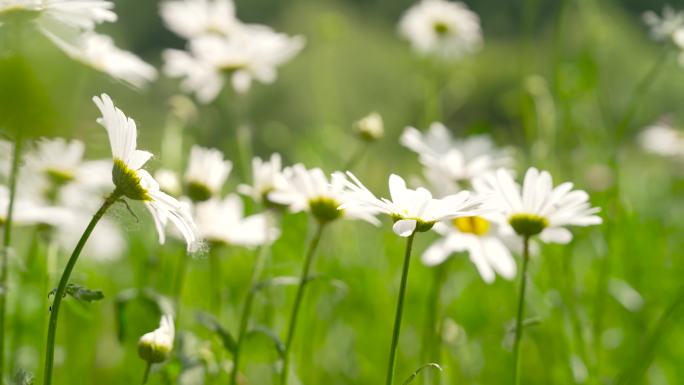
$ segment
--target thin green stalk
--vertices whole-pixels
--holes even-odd
[[[231,373],[230,385],[236,385],[240,365],[241,351],[242,344],[247,331],[251,314],[253,302],[257,290],[257,286],[261,278],[269,248],[269,242],[259,247],[254,265],[250,282],[249,290],[243,306],[238,334],[235,348],[233,369]]]
[[[523,263],[521,275],[520,288],[518,300],[517,316],[515,330],[515,337],[513,351],[513,382],[515,385],[519,384],[519,357],[520,343],[523,331],[523,321],[525,298],[525,294],[527,282],[527,273],[529,258],[529,237],[525,236],[523,240]]]
[[[433,268],[433,275],[429,298],[427,305],[427,316],[424,334],[424,340],[422,345],[423,353],[422,352],[423,362],[432,362],[439,363],[441,352],[441,321],[439,320],[440,306],[440,300],[442,288],[446,274],[447,267],[449,260]],[[423,377],[424,379],[423,383],[428,384],[439,383],[439,377],[434,375],[432,371],[426,371]]]
[[[222,293],[221,287],[222,283],[222,276],[221,261],[219,256],[216,252],[216,247],[213,247],[209,253],[210,279],[211,290],[212,294],[210,298],[210,308],[219,319],[221,315]]]
[[[146,365],[143,377],[142,382],[143,385],[147,383],[151,369],[152,365],[150,362],[147,362]]]
[[[300,277],[296,295],[291,314],[285,348],[283,355],[283,364],[280,381],[280,385],[286,385],[288,378],[292,344],[296,329],[298,317],[306,286],[309,279],[309,274],[313,259],[325,227],[325,223],[319,222],[315,233],[310,242],[308,250],[305,259]]]
[[[349,171],[362,159],[370,146],[370,144],[365,140],[356,150],[352,155],[347,161],[342,169],[342,170]]]
[[[5,328],[6,308],[8,288],[9,252],[11,244],[11,237],[12,223],[16,193],[16,187],[21,157],[22,139],[18,134],[15,138],[12,163],[9,179],[9,200],[4,227],[3,244],[2,244],[0,268],[0,383],[4,377]]]
[[[386,385],[392,385],[395,370],[396,352],[398,345],[402,319],[405,294],[408,280],[408,276],[410,264],[411,252],[415,233],[414,231],[407,239],[403,265],[400,289],[398,297],[391,344],[390,349],[388,366],[386,378]]]
[[[46,346],[45,365],[44,378],[43,385],[49,385],[52,383],[52,377],[54,358],[54,349],[59,311],[62,301],[66,294],[66,289],[69,279],[84,246],[97,224],[107,211],[122,195],[122,194],[117,188],[110,196],[106,198],[99,210],[94,215],[77,244],[65,267],[54,295],[53,303],[50,309],[50,317],[48,327],[48,332]]]

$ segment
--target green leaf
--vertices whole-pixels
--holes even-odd
[[[403,385],[407,385],[411,383],[422,371],[429,368],[433,368],[437,369],[441,372],[443,372],[443,370],[441,366],[435,363],[429,363],[427,364],[422,366],[412,373],[403,384]]]
[[[282,360],[284,357],[285,349],[285,345],[275,332],[268,328],[264,326],[259,325],[253,329],[248,332],[247,336],[263,335],[270,339],[273,343],[277,353]]]
[[[102,300],[104,296],[103,292],[99,290],[92,290],[83,286],[76,284],[70,283],[66,285],[65,296],[68,295],[80,301],[86,302],[90,302]],[[55,295],[57,290],[58,289],[53,289],[48,295]]]
[[[33,385],[34,383],[34,376],[31,374],[27,372],[22,369],[19,369],[15,375],[12,380],[12,385]]]
[[[267,288],[279,286],[295,286],[299,284],[301,278],[292,276],[281,276],[275,277],[259,282],[253,289],[256,293],[257,292]],[[330,284],[334,288],[342,292],[346,292],[348,288],[346,284],[341,280],[333,279],[323,275],[311,274],[308,278],[306,282],[308,284],[314,281],[324,281]]]
[[[198,313],[197,318],[199,322],[210,330],[217,334],[221,340],[223,345],[226,350],[232,354],[234,354],[236,350],[237,343],[228,330],[223,327],[212,315],[205,313]]]

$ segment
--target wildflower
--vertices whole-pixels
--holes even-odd
[[[153,217],[159,236],[160,243],[164,243],[165,239],[164,226],[169,219],[179,230],[187,242],[188,250],[193,251],[197,246],[197,238],[195,232],[195,225],[188,211],[174,198],[161,191],[159,185],[149,173],[141,167],[152,157],[151,153],[136,149],[137,135],[137,130],[135,122],[114,105],[110,97],[103,93],[100,97],[94,97],[93,100],[100,110],[103,116],[97,121],[108,131],[113,157],[114,165],[112,171],[112,178],[118,193],[129,199],[142,201]]]
[[[467,216],[479,215],[480,200],[472,198],[469,192],[465,191],[439,199],[433,198],[431,192],[424,188],[412,189],[407,188],[405,182],[400,176],[392,174],[389,179],[390,200],[383,198],[379,199],[364,186],[351,172],[347,172],[348,180],[342,175],[337,176],[339,183],[347,190],[347,202],[340,206],[341,211],[354,209],[360,211],[379,212],[390,216],[394,220],[393,231],[401,237],[408,237],[417,232],[424,232],[430,230],[436,222]]]
[[[212,243],[234,245],[248,247],[253,247],[273,242],[278,238],[279,232],[277,228],[269,225],[266,214],[256,214],[244,218],[244,206],[240,197],[234,194],[230,194],[223,199],[213,198],[203,202],[195,203],[193,209],[199,237]]]
[[[283,172],[281,156],[275,153],[270,156],[270,159],[265,161],[258,157],[253,158],[252,163],[252,168],[253,178],[252,185],[242,184],[238,186],[238,191],[242,194],[249,196],[256,202],[270,207],[279,205],[270,200],[268,196],[274,189],[287,185],[287,180]]]
[[[549,243],[568,243],[572,238],[572,234],[565,228],[572,225],[583,226],[600,224],[603,220],[595,214],[600,210],[589,205],[587,192],[580,190],[573,190],[573,183],[565,182],[554,188],[551,176],[548,172],[530,168],[526,173],[522,187],[516,183],[507,171],[500,169],[474,182],[478,191],[490,191],[492,195],[488,203],[496,212],[500,222],[507,222],[518,235],[525,237],[538,235],[542,241]]]
[[[462,3],[443,0],[422,0],[421,2],[408,9],[401,18],[399,25],[399,33],[409,41],[414,49],[422,55],[432,54],[445,59],[459,59],[480,49],[482,45],[482,35],[479,17]]]
[[[320,168],[307,169],[301,164],[296,164],[291,169],[286,169],[285,174],[288,183],[279,186],[275,186],[275,190],[269,193],[268,197],[271,201],[285,205],[293,212],[308,211],[321,223],[327,223],[339,218],[360,219],[377,225],[379,221],[375,217],[376,211],[371,208],[350,207],[343,209],[337,208],[346,204],[348,196],[344,191],[344,176],[338,172],[333,174],[330,183]]]
[[[461,217],[449,221],[436,223],[433,229],[443,237],[432,244],[422,255],[423,263],[429,266],[441,264],[454,252],[468,252],[470,260],[475,266],[483,280],[488,283],[494,282],[496,272],[506,279],[512,279],[516,273],[516,266],[508,246],[511,242],[510,238],[500,232],[498,224],[486,215],[481,216]]]
[[[658,122],[646,128],[639,136],[639,143],[644,150],[650,153],[668,157],[680,157],[684,156],[684,133],[674,128],[667,122]]]
[[[66,28],[80,30],[93,30],[97,24],[105,22],[113,22],[117,20],[117,16],[111,9],[115,6],[111,1],[99,0],[81,0],[77,1],[57,0],[38,1],[34,0],[9,0],[0,4],[0,17],[5,17],[22,14],[36,23],[38,28],[43,31],[50,31],[54,29]]]
[[[183,0],[179,1],[166,1],[160,4],[160,14],[166,26],[172,31],[178,35],[186,39],[192,39],[207,34],[215,34],[230,35],[240,24],[235,15],[235,6],[232,0]]]
[[[643,20],[646,25],[650,27],[650,33],[652,38],[657,41],[667,40],[672,38],[676,31],[684,27],[684,12],[676,11],[669,6],[665,6],[661,17],[655,11],[648,11],[643,14]]]
[[[224,184],[232,169],[232,163],[224,158],[223,154],[218,150],[205,148],[195,145],[191,149],[189,163],[184,178],[184,182],[187,195],[195,202],[205,201],[219,194]]]
[[[172,316],[167,314],[162,316],[159,327],[153,331],[145,334],[139,339],[138,346],[138,355],[149,364],[154,364],[163,362],[168,359],[173,348],[175,334],[175,330]]]
[[[354,124],[354,130],[359,137],[364,140],[370,142],[378,140],[382,138],[384,134],[384,128],[382,116],[378,112],[373,112],[366,116],[361,119]]]
[[[511,162],[511,158],[507,152],[496,147],[489,137],[482,135],[459,140],[454,139],[446,127],[442,123],[436,122],[431,124],[427,132],[423,134],[414,127],[406,127],[400,138],[400,143],[419,155],[419,160],[425,168],[425,176],[432,185],[439,187],[440,193],[450,193],[469,186],[472,179],[500,167],[507,167]]]

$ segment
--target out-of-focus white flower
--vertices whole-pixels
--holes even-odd
[[[673,41],[680,51],[678,57],[679,64],[684,67],[684,27],[682,27],[677,30],[676,30],[672,36],[673,40]]]
[[[358,219],[377,225],[379,221],[375,217],[377,210],[352,206],[338,211],[338,207],[346,204],[349,196],[344,190],[344,176],[338,172],[333,174],[331,183],[320,168],[307,169],[301,164],[297,164],[285,170],[286,184],[277,186],[268,195],[268,200],[288,206],[292,212],[306,211],[311,213],[320,223],[326,223],[339,218]]]
[[[669,124],[665,122],[658,122],[646,128],[639,136],[639,142],[642,148],[647,152],[662,156],[673,157],[684,157],[684,133],[674,128]]]
[[[96,25],[105,22],[113,22],[117,20],[117,16],[112,10],[114,5],[111,1],[99,0],[4,0],[0,5],[0,17],[12,16],[11,14],[25,13],[34,16],[39,28],[44,29],[65,27],[69,27],[81,30],[90,30],[94,29]]]
[[[431,244],[422,256],[423,263],[429,266],[441,264],[452,254],[456,252],[467,252],[471,261],[476,267],[483,280],[488,283],[492,283],[497,273],[506,279],[512,279],[516,273],[516,265],[508,246],[510,239],[504,239],[505,235],[499,233],[499,225],[484,216],[460,217],[448,222],[439,222],[432,228],[443,237]]]
[[[423,0],[408,9],[402,17],[399,24],[399,33],[408,40],[416,51],[421,54],[432,54],[445,59],[459,59],[480,49],[483,41],[479,17],[462,3],[443,0]]]
[[[54,223],[64,217],[65,212],[63,209],[36,203],[33,201],[17,195],[15,198],[13,213],[12,217],[13,225],[30,225],[42,223]],[[0,185],[0,228],[7,222],[7,216],[9,205],[9,191],[6,186]]]
[[[118,225],[114,222],[106,218],[102,218],[91,234],[89,242],[84,246],[83,257],[99,262],[106,262],[115,261],[123,255],[127,247],[127,244]],[[53,238],[63,250],[73,250],[82,235],[82,229],[86,227],[96,210],[85,211],[81,209],[63,207],[62,215],[52,224],[55,231]]]
[[[281,156],[277,153],[273,153],[269,160],[265,161],[258,157],[253,158],[252,163],[252,170],[253,178],[252,185],[242,184],[238,186],[238,191],[242,194],[249,196],[256,202],[271,207],[271,203],[268,198],[268,194],[274,190],[279,186],[284,186],[288,183],[283,173]]]
[[[0,139],[0,180],[4,179],[9,175],[11,167],[11,163],[13,154],[14,144],[8,141]]]
[[[158,182],[161,190],[172,196],[178,196],[182,193],[182,189],[180,180],[178,176],[174,171],[166,169],[160,169],[155,172],[154,177]]]
[[[114,105],[110,97],[103,93],[100,97],[94,97],[93,100],[102,113],[102,117],[97,120],[107,130],[111,146],[114,164],[112,171],[112,178],[118,193],[130,199],[142,201],[153,217],[158,233],[160,243],[164,243],[165,239],[164,229],[167,221],[171,221],[178,229],[186,240],[189,251],[194,251],[198,247],[196,232],[196,227],[188,210],[176,199],[161,191],[159,185],[147,171],[142,169],[145,163],[153,156],[150,152],[137,150],[137,128],[135,122]]]
[[[339,207],[343,210],[368,210],[372,213],[378,212],[386,214],[394,220],[393,231],[401,237],[409,237],[415,232],[422,232],[430,230],[436,222],[467,216],[475,216],[479,214],[480,200],[473,198],[469,192],[465,191],[439,199],[433,199],[431,192],[424,188],[412,189],[407,188],[405,181],[398,175],[392,174],[389,179],[389,188],[391,200],[384,198],[378,198],[363,185],[351,172],[347,172],[348,179],[338,173],[339,182],[347,192],[347,201]]]
[[[684,27],[684,12],[676,11],[669,6],[665,6],[661,17],[655,11],[648,11],[643,14],[643,19],[646,25],[650,27],[650,32],[651,36],[654,40],[661,41],[672,38],[675,32],[683,27]]]
[[[282,33],[277,33],[268,27],[259,25],[246,25],[229,37],[214,35],[201,36],[190,41],[188,51],[166,50],[163,54],[165,63],[164,71],[169,77],[182,78],[181,87],[187,92],[195,93],[200,102],[207,103],[215,99],[223,88],[225,76],[229,76],[234,90],[240,94],[248,91],[253,80],[268,84],[274,82],[277,77],[276,68],[293,58],[304,47],[304,39],[300,36],[292,37]]]
[[[363,140],[370,141],[374,141],[378,140],[382,138],[384,134],[384,126],[382,117],[378,112],[373,112],[364,117],[358,121],[354,125],[354,130]]]
[[[578,226],[596,225],[602,223],[602,219],[597,215],[599,209],[590,206],[588,194],[582,190],[573,190],[573,184],[567,181],[554,188],[551,175],[545,171],[540,171],[535,168],[530,168],[526,173],[522,187],[515,182],[508,171],[501,169],[475,180],[474,184],[476,191],[488,193],[487,206],[495,211],[492,215],[498,223],[508,223],[514,232],[523,237],[538,235],[541,240],[548,243],[568,243],[572,238],[572,234],[566,227],[571,225]]]
[[[188,166],[184,177],[184,181],[188,197],[195,202],[205,201],[219,194],[224,184],[232,169],[232,163],[224,158],[223,152],[215,149],[204,148],[200,146],[194,145],[191,149]]]
[[[187,39],[195,38],[207,34],[222,34],[228,36],[237,28],[239,28],[240,23],[235,14],[235,6],[232,0],[182,0],[178,1],[166,1],[160,4],[160,14],[166,26],[172,31],[178,35]]]
[[[200,238],[213,243],[252,247],[271,243],[277,239],[279,235],[278,229],[269,223],[267,214],[256,214],[244,218],[244,207],[241,198],[233,193],[222,199],[214,198],[195,204],[193,208],[195,220]]]
[[[134,87],[141,88],[157,78],[157,72],[155,68],[132,53],[116,47],[111,37],[93,32],[81,34],[76,41],[70,42],[64,40],[58,36],[51,33],[46,34],[54,43],[73,59]]]
[[[461,140],[454,139],[446,127],[442,123],[436,122],[431,124],[427,132],[423,133],[413,127],[406,127],[400,138],[400,143],[419,155],[419,160],[425,168],[425,175],[429,182],[437,188],[437,192],[441,194],[449,194],[468,186],[474,177],[477,177],[501,167],[508,167],[512,162],[512,158],[506,151],[497,148],[489,137],[484,135],[475,136]]]
[[[173,348],[175,333],[174,321],[171,315],[166,314],[162,316],[159,327],[153,331],[145,334],[141,337],[138,343],[138,353],[141,358],[150,364],[160,363],[168,359]]]

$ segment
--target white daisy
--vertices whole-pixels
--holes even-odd
[[[182,0],[178,1],[167,1],[160,4],[160,14],[166,26],[172,31],[178,35],[187,39],[195,38],[207,34],[217,34],[230,35],[235,29],[239,27],[240,23],[235,14],[235,6],[232,0]]]
[[[471,261],[476,267],[480,275],[485,282],[490,283],[494,281],[497,273],[506,279],[512,279],[516,273],[516,265],[508,246],[510,239],[504,239],[505,235],[499,233],[499,226],[486,216],[460,217],[448,222],[442,222],[436,223],[433,229],[443,237],[436,241],[423,253],[422,258],[423,263],[429,266],[441,264],[452,254],[456,252],[467,252]]]
[[[143,201],[145,205],[152,215],[159,235],[159,242],[164,244],[165,238],[164,228],[167,221],[171,221],[178,229],[186,240],[189,251],[195,251],[197,244],[196,229],[190,214],[184,206],[174,198],[161,191],[159,185],[147,171],[142,169],[145,163],[153,156],[150,152],[137,150],[137,128],[135,122],[114,105],[110,97],[103,93],[100,97],[94,97],[93,100],[100,110],[103,116],[97,120],[107,130],[111,146],[114,163],[112,171],[112,177],[117,193],[130,199]]]
[[[469,185],[472,178],[501,167],[509,167],[513,160],[506,150],[498,149],[489,137],[484,135],[470,137],[462,140],[456,140],[442,123],[436,122],[431,124],[427,132],[423,133],[413,127],[406,127],[400,138],[400,143],[419,155],[419,160],[425,168],[425,175],[431,184],[440,189],[439,193],[451,193]]]
[[[13,225],[31,225],[43,223],[53,224],[64,217],[65,211],[60,208],[40,204],[16,194],[12,216]],[[7,215],[9,207],[9,189],[5,186],[0,184],[0,229],[7,221]]]
[[[354,130],[363,140],[370,141],[374,141],[378,140],[382,138],[384,134],[384,125],[382,117],[378,112],[372,112],[358,121],[354,125]]]
[[[405,181],[398,175],[392,174],[389,179],[389,188],[391,200],[384,198],[379,199],[364,186],[351,172],[346,172],[349,180],[338,174],[339,183],[344,186],[347,193],[347,202],[341,205],[340,209],[372,210],[370,212],[380,212],[390,216],[394,221],[393,229],[396,234],[403,237],[411,236],[415,232],[429,231],[436,222],[466,216],[474,216],[480,214],[480,200],[473,198],[469,192],[465,191],[439,199],[433,199],[431,192],[424,188],[412,189],[407,188]]]
[[[602,219],[595,214],[600,210],[590,206],[588,193],[581,190],[573,190],[573,183],[565,182],[554,188],[551,175],[545,171],[540,171],[535,168],[530,168],[526,173],[522,187],[514,181],[509,172],[503,169],[498,170],[474,181],[476,190],[491,192],[486,205],[495,211],[494,215],[498,223],[508,223],[515,233],[528,238],[537,234],[542,241],[549,243],[568,243],[572,238],[572,233],[565,228],[570,225],[583,226],[594,225],[602,223]]]
[[[676,11],[669,6],[665,6],[661,17],[655,11],[648,11],[643,14],[643,19],[646,25],[650,27],[650,33],[652,38],[657,41],[661,41],[672,38],[673,34],[678,30],[684,26],[684,12]]]
[[[478,15],[468,9],[466,5],[460,2],[454,2],[443,0],[424,0],[408,9],[402,17],[399,24],[399,33],[409,41],[414,49],[421,54],[434,54],[442,58],[457,59],[481,49],[483,39]]]
[[[665,122],[658,122],[646,128],[639,136],[639,142],[642,148],[647,152],[662,156],[671,157],[684,157],[684,133],[674,128],[669,124]]]
[[[210,35],[199,37],[190,41],[188,51],[168,50],[163,53],[165,64],[164,71],[169,77],[184,78],[180,86],[186,91],[195,93],[201,102],[208,103],[215,99],[223,88],[224,76],[229,75],[235,92],[242,93],[248,91],[253,79],[268,85],[277,79],[276,68],[290,60],[303,48],[304,40],[301,36],[291,37],[285,34],[275,32],[269,27],[258,25],[247,25],[229,37]]]
[[[174,345],[175,331],[173,316],[166,314],[161,317],[159,328],[153,331],[145,334],[139,339],[138,346],[138,352],[141,358],[151,364],[156,363],[160,363],[169,358]]]
[[[270,225],[266,214],[256,214],[244,218],[244,207],[241,198],[233,193],[222,199],[214,198],[195,204],[193,208],[195,221],[198,229],[198,235],[203,239],[212,243],[224,244],[251,247],[262,245],[275,241],[279,235],[278,229]]]
[[[339,206],[346,205],[349,195],[345,193],[344,183],[345,179],[342,174],[338,172],[333,174],[330,183],[320,168],[307,169],[301,164],[297,164],[285,170],[286,184],[274,186],[274,190],[268,194],[268,200],[288,206],[291,212],[307,211],[311,213],[320,223],[326,223],[339,218],[360,219],[376,225],[380,223],[374,215],[378,212],[370,208],[349,206],[338,210]]]
[[[73,59],[134,87],[141,88],[157,78],[157,72],[155,68],[132,53],[116,47],[110,36],[89,32],[81,35],[73,42],[65,41],[60,37],[51,33],[46,34],[54,43]]]
[[[252,168],[253,178],[252,185],[242,184],[238,186],[238,191],[242,194],[246,195],[252,198],[255,202],[270,206],[274,203],[269,201],[268,194],[277,188],[277,186],[287,186],[287,181],[283,173],[281,156],[277,153],[273,153],[269,160],[265,161],[258,157],[253,158],[252,163]]]
[[[187,195],[195,202],[204,201],[219,194],[224,184],[232,169],[232,163],[224,158],[223,154],[220,150],[205,148],[195,145],[191,149],[188,166],[184,178],[184,182]]]

